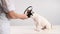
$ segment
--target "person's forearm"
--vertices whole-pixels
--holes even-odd
[[[14,16],[21,19],[26,19],[28,17],[24,14],[16,14],[15,12]]]
[[[10,13],[9,11],[9,16],[14,19],[18,18],[21,19],[26,19],[28,17],[24,14],[17,14],[13,11],[11,11]]]
[[[18,18],[14,16],[13,11],[9,11],[11,12],[8,12],[8,16],[13,19],[14,19]]]

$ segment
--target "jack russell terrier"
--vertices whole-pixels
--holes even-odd
[[[35,30],[38,31],[43,30],[47,30],[45,29],[49,30],[53,27],[52,26],[48,20],[35,12],[32,11],[33,7],[32,9],[32,6],[30,6],[25,10],[24,14],[25,14],[29,17],[27,18],[32,18],[35,22],[35,26],[36,26]]]

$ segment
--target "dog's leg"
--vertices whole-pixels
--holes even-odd
[[[44,30],[46,29],[46,26],[45,26],[41,29]]]
[[[36,23],[35,26],[36,26],[35,31],[41,31],[42,26],[38,23]]]
[[[44,29],[50,31],[52,29],[52,25],[50,24],[48,25],[46,25],[46,29]]]
[[[35,31],[38,31],[38,23],[35,23]]]
[[[35,26],[35,31],[39,31],[39,25],[36,21]]]

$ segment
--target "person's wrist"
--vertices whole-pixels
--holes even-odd
[[[29,17],[27,15],[23,14],[21,15],[21,19],[27,19]]]

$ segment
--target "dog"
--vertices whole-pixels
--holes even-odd
[[[37,31],[44,30],[50,30],[52,27],[51,23],[45,18],[38,14],[36,13],[38,12],[33,12],[32,9],[33,9],[32,6],[30,6],[24,11],[24,15],[25,14],[29,17],[27,18],[32,18],[35,22],[35,26],[36,26],[35,30]]]

